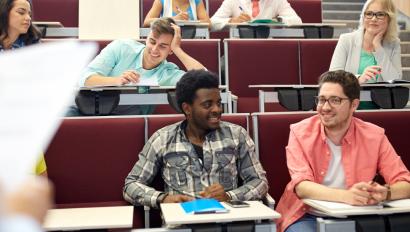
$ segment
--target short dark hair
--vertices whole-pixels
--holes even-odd
[[[342,88],[345,95],[352,101],[355,99],[360,99],[360,85],[355,75],[349,72],[347,72],[343,70],[339,70],[335,71],[329,71],[322,74],[319,79],[319,91],[324,83],[329,83],[327,82],[339,84]]]
[[[9,35],[8,36],[9,22],[9,16],[10,12],[14,5],[14,0],[0,0],[0,44],[4,46],[3,42]],[[22,34],[18,37],[23,39],[25,45],[29,45],[35,43],[37,43],[41,37],[41,35],[38,29],[31,23],[27,33],[23,34]],[[33,8],[31,1],[27,0],[32,8]]]
[[[171,24],[176,24],[174,20],[172,18],[166,17],[162,17],[164,18],[159,18],[154,21],[151,25],[150,27],[152,32],[153,32],[154,36],[159,36],[163,34],[172,34],[170,35],[174,36],[174,30]]]
[[[192,104],[196,96],[196,91],[200,89],[208,89],[219,88],[218,78],[216,74],[205,70],[192,70],[185,73],[181,78],[176,85],[176,97],[178,106],[185,115],[182,109],[182,105],[185,101],[185,103]]]

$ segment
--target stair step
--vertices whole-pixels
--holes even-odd
[[[401,42],[401,54],[410,54],[410,42]]]
[[[347,20],[359,20],[361,11],[335,11],[331,10],[333,11],[323,11],[322,14],[324,19],[330,19]]]
[[[403,79],[405,80],[409,80],[410,82],[410,67],[404,67],[403,69],[402,67],[403,75]]]
[[[410,67],[410,54],[401,54],[401,57],[402,67]]]
[[[410,41],[410,31],[408,30],[404,31],[400,31],[399,36],[400,40],[404,42],[406,41]]]
[[[346,25],[346,27],[353,29],[357,29],[359,24],[359,20],[348,20],[332,19],[323,19],[322,22],[325,23],[331,24],[334,23],[336,24],[341,23],[345,23]]]
[[[322,10],[325,11],[330,11],[328,10],[337,11],[361,11],[364,4],[362,3],[357,2],[353,3],[339,2],[323,2],[322,5]]]
[[[322,3],[332,2],[336,2],[351,3],[359,3],[357,2],[361,3],[365,3],[365,0],[345,0],[347,1],[339,0],[322,0]]]

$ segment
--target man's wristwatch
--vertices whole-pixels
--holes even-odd
[[[390,201],[391,199],[391,190],[390,185],[386,184],[385,186],[387,189],[387,193],[385,201]]]
[[[168,195],[168,193],[162,193],[157,197],[157,201],[156,202],[158,206],[159,206]]]

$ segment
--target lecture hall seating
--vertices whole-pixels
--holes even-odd
[[[48,168],[48,175],[55,188],[55,200],[57,208],[87,207],[128,205],[123,199],[122,190],[125,178],[138,158],[138,153],[142,148],[145,142],[145,122],[143,117],[125,117],[121,118],[109,117],[89,117],[85,118],[68,118],[64,119],[48,148],[45,157]],[[142,207],[135,207],[134,212],[134,228],[144,228],[143,211]]]
[[[334,49],[337,43],[337,39],[268,39],[264,40],[252,39],[224,39],[225,57],[225,73],[229,89],[234,95],[238,96],[238,101],[237,112],[258,112],[258,89],[254,89],[247,87],[250,85],[259,85],[268,84],[273,85],[310,84],[308,85],[316,84],[320,75],[324,72],[328,70]],[[285,111],[279,105],[270,103],[265,105],[265,111]],[[272,89],[264,89],[268,91]]]
[[[138,155],[150,135],[158,129],[183,119],[183,115],[150,115],[152,116],[112,117],[99,117],[65,118],[57,131],[46,152],[45,157],[48,168],[48,175],[55,188],[55,200],[57,208],[89,207],[127,205],[129,204],[123,200],[122,191],[126,177],[138,159]],[[248,129],[249,114],[227,114],[222,116],[223,120],[238,124]],[[144,217],[143,207],[134,207],[134,228],[144,228]],[[157,217],[151,225],[160,226],[161,222]],[[162,182],[156,182],[158,186]]]
[[[315,114],[315,112],[281,112],[277,113],[256,113],[252,114],[252,118],[254,130],[254,138],[258,149],[259,158],[264,167],[267,172],[267,176],[270,187],[269,192],[272,197],[278,202],[290,178],[286,163],[286,153],[285,148],[288,142],[289,130],[290,125]],[[410,116],[410,110],[380,110],[378,111],[360,111],[355,113],[355,116],[384,128],[386,134],[396,151],[401,157],[405,165],[410,169],[410,148],[408,145],[408,140],[406,136],[402,136],[402,131],[410,131],[410,123],[408,123]]]
[[[258,90],[249,88],[248,85],[267,84],[300,84],[299,69],[298,40],[288,40],[266,39],[262,40],[254,39],[224,39],[225,55],[225,74],[230,91],[234,94],[238,96],[237,108],[237,112],[258,112]],[[276,104],[274,110],[285,110]],[[273,109],[268,107],[268,111]]]
[[[301,84],[309,85],[313,85],[318,84],[318,79],[321,74],[329,70],[331,59],[335,48],[337,43],[337,39],[307,39],[299,41],[300,45],[300,56]]]
[[[66,27],[78,27],[79,23],[78,19],[79,17],[79,0],[32,0],[33,6],[33,21],[57,21],[62,23]]]

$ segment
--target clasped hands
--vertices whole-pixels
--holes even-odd
[[[199,193],[201,197],[206,198],[213,198],[219,201],[228,201],[229,197],[225,191],[223,186],[218,183],[216,183],[204,188],[204,190]],[[177,203],[195,200],[195,198],[187,195],[182,194],[178,194],[172,195],[168,194],[164,199],[162,203]]]
[[[344,197],[344,202],[351,205],[363,206],[364,205],[375,205],[380,203],[386,200],[388,191],[388,188],[379,184],[375,182],[360,182],[353,185],[350,189],[346,190],[346,193]]]

